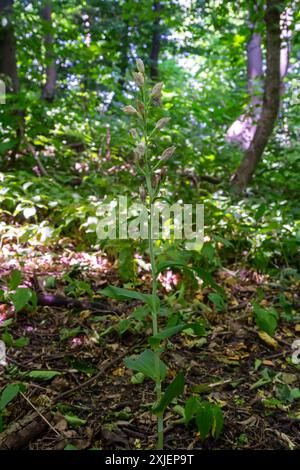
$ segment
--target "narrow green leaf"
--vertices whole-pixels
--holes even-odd
[[[151,346],[154,346],[158,344],[163,340],[168,338],[183,330],[186,326],[185,324],[181,324],[177,325],[166,328],[157,334],[148,338],[148,341]]]
[[[125,300],[129,298],[139,300],[146,303],[147,302],[146,298],[148,294],[143,294],[137,291],[129,290],[131,289],[120,288],[113,286],[109,286],[97,292],[103,295],[118,300]]]
[[[212,436],[217,439],[219,437],[223,427],[224,420],[222,411],[218,405],[212,405],[213,421],[212,432]]]
[[[26,372],[26,377],[33,379],[46,381],[49,380],[53,379],[56,376],[61,375],[61,372],[48,370],[34,370],[36,371],[31,371],[27,373]]]

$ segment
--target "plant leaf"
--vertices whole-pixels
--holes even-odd
[[[254,302],[253,305],[256,324],[265,332],[269,334],[272,337],[277,327],[278,314],[275,309],[271,308],[266,309],[261,307],[261,306]]]
[[[184,324],[181,324],[177,325],[166,328],[155,335],[148,338],[148,341],[151,346],[154,346],[158,344],[163,340],[168,338],[183,330],[187,326]]]
[[[156,374],[155,367],[155,361],[156,355],[152,350],[146,349],[141,354],[134,358],[128,357],[124,359],[125,366],[131,369],[142,373],[156,382],[158,378]],[[160,360],[160,377],[162,380],[166,377],[167,369],[165,364]]]
[[[162,414],[174,398],[182,394],[184,390],[184,376],[183,372],[180,372],[169,385],[167,388],[158,405],[153,408],[153,413],[159,415],[157,414]]]
[[[185,404],[184,412],[185,418],[185,423],[187,424],[196,414],[200,406],[200,403],[198,398],[194,396],[190,396],[192,397],[189,397]]]
[[[210,403],[209,403],[203,402],[205,403],[201,403],[199,408],[196,414],[196,422],[202,441],[206,438],[210,431],[212,427],[213,423],[213,416],[212,409]]]
[[[8,287],[10,291],[15,290],[20,284],[22,280],[22,275],[20,271],[16,269],[12,271],[12,272],[9,280]]]
[[[0,402],[0,410],[3,410],[18,394],[20,390],[20,388],[19,384],[8,384],[10,385],[6,386],[1,395]]]
[[[38,380],[42,380],[45,381],[53,379],[56,376],[61,375],[61,372],[48,370],[34,370],[36,371],[31,371],[27,373],[26,372],[26,377]]]
[[[218,405],[214,405],[212,406],[213,420],[212,430],[211,432],[213,437],[217,439],[218,439],[222,430],[224,421],[223,416],[223,414],[221,409]]]
[[[15,293],[11,297],[15,310],[16,314],[17,313],[23,309],[28,303],[32,296],[32,291],[28,288],[17,288]]]

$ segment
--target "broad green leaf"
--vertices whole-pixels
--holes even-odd
[[[22,273],[18,270],[16,269],[12,271],[9,281],[8,286],[8,287],[10,291],[15,290],[20,284],[22,280]]]
[[[18,394],[20,390],[20,388],[19,384],[8,384],[10,385],[6,386],[1,395],[0,400],[0,410],[3,410]]]
[[[267,333],[272,337],[277,327],[278,314],[277,314],[276,310],[272,308],[268,308],[268,309],[260,307],[257,303],[253,304],[256,324],[260,327],[259,328]]]
[[[201,439],[204,440],[208,435],[212,428],[213,422],[213,416],[211,404],[209,403],[203,402],[205,403],[201,403],[199,408],[196,414],[196,422],[198,429],[199,430]]]
[[[157,406],[156,405],[153,409],[153,413],[157,414],[158,415],[163,413],[167,407],[175,397],[179,396],[183,393],[184,389],[184,375],[181,371],[169,385],[166,390]]]
[[[48,370],[34,370],[36,371],[31,371],[25,374],[26,376],[27,377],[33,379],[47,381],[47,380],[51,380],[56,376],[61,375],[61,372]]]
[[[158,344],[163,340],[168,338],[183,330],[186,326],[185,324],[181,324],[177,325],[166,328],[155,335],[148,338],[148,341],[151,346],[154,346]]]
[[[196,414],[199,409],[200,405],[199,399],[195,396],[190,396],[192,397],[189,397],[185,404],[184,412],[185,416],[185,423],[187,424]]]
[[[15,340],[14,339],[14,344],[12,345],[16,347],[20,347],[20,348],[28,345],[30,341],[28,337],[23,337],[19,338]]]
[[[28,303],[30,300],[32,296],[32,291],[28,288],[17,288],[15,293],[11,296],[15,311],[17,313],[23,309]]]
[[[142,373],[156,382],[158,378],[156,374],[155,366],[156,356],[152,350],[146,349],[139,355],[134,358],[128,357],[124,359],[125,366],[131,369]],[[164,363],[160,360],[159,362],[160,366],[160,377],[162,381],[166,377],[167,369]]]

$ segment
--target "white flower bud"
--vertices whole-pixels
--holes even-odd
[[[137,58],[136,61],[136,65],[138,72],[141,72],[139,73],[143,74],[145,73],[145,69],[143,61],[139,58]]]
[[[161,129],[167,125],[169,123],[170,119],[171,118],[161,118],[156,124],[155,129]]]
[[[131,105],[130,105],[123,107],[122,110],[125,114],[132,115],[137,114],[137,110]]]
[[[162,82],[158,82],[153,88],[150,94],[151,97],[154,98],[160,98],[161,96],[161,92],[164,84]]]
[[[146,148],[145,143],[145,142],[141,141],[143,142],[140,142],[137,146],[134,151],[135,153],[138,157],[142,157],[145,153]]]
[[[171,158],[173,155],[176,149],[175,145],[174,147],[173,145],[172,147],[170,147],[164,150],[163,154],[162,152],[161,160],[165,161]]]
[[[129,132],[131,136],[135,139],[138,138],[138,134],[136,129],[132,128]]]
[[[140,87],[144,85],[144,75],[142,73],[138,72],[134,72],[133,75],[134,80],[136,84]]]

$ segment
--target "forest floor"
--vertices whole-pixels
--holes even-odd
[[[154,449],[156,424],[150,409],[154,400],[153,384],[145,379],[142,384],[132,384],[132,372],[125,368],[122,360],[125,356],[140,352],[147,345],[147,332],[128,329],[120,334],[119,321],[126,318],[139,303],[111,301],[101,298],[102,306],[97,309],[50,306],[39,306],[35,312],[22,312],[8,329],[14,339],[27,337],[29,341],[21,347],[8,347],[7,352],[8,367],[0,372],[0,387],[17,380],[26,383],[27,391],[7,406],[4,417],[6,433],[17,423],[21,424],[37,407],[49,424],[41,420],[25,432],[23,448],[36,449],[63,449],[71,445],[79,449]],[[167,343],[163,358],[169,367],[168,380],[172,379],[180,369],[186,372],[185,397],[193,393],[219,404],[224,414],[224,428],[218,440],[210,438],[202,442],[196,429],[180,423],[179,407],[169,407],[165,417],[165,449],[300,449],[300,415],[299,400],[293,398],[290,392],[300,386],[299,367],[291,362],[293,341],[299,337],[299,323],[281,319],[273,339],[262,334],[253,321],[251,301],[263,292],[265,305],[273,305],[284,287],[278,282],[244,267],[234,265],[227,269],[220,269],[215,275],[215,280],[223,287],[227,297],[225,311],[217,311],[212,307],[204,312],[199,310],[199,303],[208,304],[209,287],[202,287],[188,302],[194,316],[204,316],[209,325],[207,336],[201,338],[180,334]],[[95,292],[109,284],[120,285],[116,270],[106,259],[90,254],[79,254],[71,251],[50,253],[45,249],[18,259],[1,258],[1,278],[7,277],[12,269],[21,267],[24,274],[23,284],[32,286],[34,280],[45,294],[66,295],[66,272],[72,279],[89,284]],[[299,283],[289,283],[285,290],[286,297],[298,301]],[[2,319],[14,315],[7,304],[0,304]],[[52,377],[46,375],[43,381],[31,371],[57,371]],[[143,283],[143,289],[147,290],[147,274]]]

